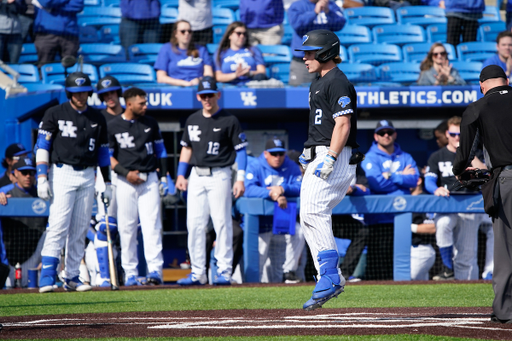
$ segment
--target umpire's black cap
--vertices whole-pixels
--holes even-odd
[[[14,170],[33,170],[35,171],[36,169],[34,165],[34,161],[31,158],[27,157],[21,157],[13,166],[13,172],[14,174]]]
[[[204,77],[199,81],[197,94],[202,95],[200,94],[218,93],[217,83],[215,79],[213,77],[207,76],[205,77]]]
[[[502,78],[507,79],[507,77],[504,71],[501,66],[495,65],[489,65],[482,69],[482,70],[480,74],[480,82],[483,82],[489,79],[496,78]]]

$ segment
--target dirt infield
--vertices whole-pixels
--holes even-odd
[[[6,317],[0,319],[5,328],[0,332],[0,339],[42,338],[155,337],[257,336],[296,335],[349,335],[420,334],[502,340],[512,340],[512,325],[503,325],[489,322],[490,308],[447,308],[429,308],[319,309],[313,312],[293,309],[287,310],[237,310],[189,311],[89,314]]]

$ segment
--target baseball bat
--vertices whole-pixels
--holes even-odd
[[[108,207],[109,206],[105,205],[105,217],[107,237],[108,251],[109,270],[110,274],[111,282],[111,290],[119,290],[119,286],[116,266],[114,257],[112,241],[110,231],[109,224]]]

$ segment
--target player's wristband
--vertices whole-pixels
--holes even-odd
[[[417,233],[418,225],[419,224],[411,224],[411,230],[413,233]]]
[[[179,162],[178,166],[177,175],[178,176],[182,175],[180,176],[186,177],[187,171],[188,173],[189,165],[187,162]]]
[[[47,177],[48,169],[48,164],[42,163],[44,164],[38,164],[36,168],[37,170],[37,176],[43,176]]]
[[[246,174],[245,170],[238,170],[237,173],[237,181],[244,181],[245,179],[245,174]]]
[[[334,154],[335,157],[338,157],[339,155],[340,154],[336,152],[329,148],[328,151]]]
[[[128,175],[129,171],[129,170],[125,168],[119,163],[112,169],[118,174],[126,177]]]

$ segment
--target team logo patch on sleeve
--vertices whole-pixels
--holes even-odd
[[[345,108],[349,103],[350,105],[351,101],[349,97],[347,96],[343,96],[339,98],[338,103],[342,108]]]
[[[246,141],[246,136],[244,132],[243,132],[238,135],[240,136],[238,136],[241,141]]]

